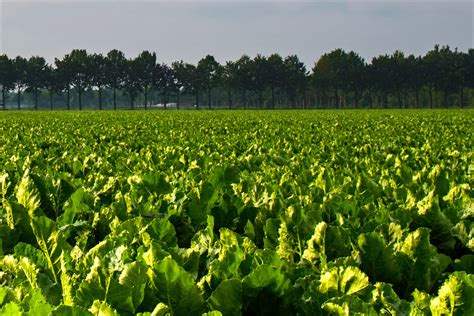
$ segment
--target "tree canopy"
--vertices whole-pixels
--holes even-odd
[[[402,51],[376,56],[368,63],[356,52],[336,49],[321,56],[309,71],[296,55],[282,56],[278,54],[250,56],[242,55],[238,60],[221,63],[212,55],[205,56],[195,64],[179,61],[167,65],[161,62],[156,52],[144,51],[134,58],[127,58],[123,52],[115,49],[105,54],[92,54],[82,49],[75,49],[50,65],[41,56],[33,56],[29,59],[19,56],[12,58],[0,54],[0,82],[2,93],[2,108],[13,107],[15,97],[18,110],[28,101],[34,103],[33,109],[46,108],[45,96],[49,96],[49,108],[56,106],[82,109],[84,105],[88,108],[147,107],[188,107],[199,108],[202,102],[209,108],[354,108],[463,107],[473,105],[474,97],[474,49],[464,52],[445,46],[437,45],[423,56],[405,55]]]

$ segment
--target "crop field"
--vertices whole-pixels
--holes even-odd
[[[474,110],[429,111],[390,110],[382,111],[179,111],[0,112],[0,315],[348,315],[474,315]]]

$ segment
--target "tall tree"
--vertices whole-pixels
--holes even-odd
[[[420,92],[424,84],[424,78],[423,74],[422,61],[421,57],[415,57],[414,55],[410,55],[405,59],[406,66],[406,70],[405,85],[408,90],[414,94],[415,100],[415,107],[418,108],[420,107]]]
[[[170,99],[170,93],[176,90],[175,84],[177,84],[174,72],[172,68],[165,64],[158,64],[156,67],[155,83],[154,85],[156,90],[159,91],[165,110]]]
[[[75,49],[69,54],[65,56],[63,60],[64,66],[68,68],[71,75],[71,82],[78,94],[78,104],[79,110],[82,110],[82,95],[85,90],[90,86],[91,82],[90,80],[91,76],[90,57],[85,49]]]
[[[96,87],[98,91],[99,108],[101,111],[103,107],[102,103],[103,99],[102,95],[104,87],[107,85],[108,79],[108,67],[106,58],[101,54],[94,54],[89,56],[89,63],[88,67],[90,68],[89,75],[90,73],[90,83],[92,87]]]
[[[57,68],[53,68],[51,65],[47,65],[44,71],[45,72],[44,76],[45,80],[45,87],[48,91],[49,97],[50,109],[53,110],[53,98],[55,93],[59,93],[60,92],[64,89],[64,84],[61,80],[58,69]]]
[[[252,78],[252,86],[253,90],[257,93],[259,106],[261,108],[263,107],[264,101],[263,95],[265,90],[268,86],[269,69],[268,65],[268,61],[266,57],[259,54],[253,59],[251,70]]]
[[[13,60],[13,64],[14,84],[16,89],[17,95],[17,106],[18,110],[20,110],[21,98],[21,94],[24,89],[27,85],[27,76],[28,60],[20,56],[18,56]]]
[[[296,101],[298,97],[303,97],[304,106],[306,106],[306,99],[305,101],[307,87],[308,83],[308,73],[304,64],[299,59],[296,55],[292,55],[286,57],[284,61],[284,73],[283,75],[284,79],[283,84],[291,106],[294,107],[296,106]]]
[[[313,68],[313,78],[315,83],[321,90],[332,89],[334,93],[335,104],[337,109],[341,101],[339,100],[341,87],[345,79],[344,76],[345,75],[344,70],[345,65],[344,61],[346,53],[341,49],[337,49],[329,53],[322,55]]]
[[[431,50],[424,55],[422,62],[426,84],[429,94],[429,104],[430,108],[433,108],[434,101],[433,100],[433,95],[434,89],[441,86],[442,77],[441,56],[440,52],[439,45],[436,45],[433,50]]]
[[[108,52],[106,61],[107,69],[106,67],[107,77],[107,86],[113,90],[113,99],[114,111],[117,108],[116,93],[117,90],[123,88],[125,82],[127,62],[125,55],[120,51],[115,49]]]
[[[247,91],[253,90],[254,62],[248,55],[243,55],[235,62],[234,73],[235,78],[237,85],[237,90],[240,90],[241,94],[242,102],[245,110],[247,103]]]
[[[177,61],[172,63],[172,69],[174,78],[174,82],[172,86],[175,90],[177,99],[176,103],[177,105],[177,109],[181,108],[180,107],[180,103],[181,97],[182,92],[186,90],[187,85],[189,84],[188,81],[187,70],[184,62],[181,60],[182,61]]]
[[[10,90],[14,88],[14,80],[15,82],[14,73],[14,68],[12,60],[9,59],[7,55],[0,55],[0,80],[2,99],[2,107],[4,111],[6,106],[6,101],[7,95]]]
[[[153,87],[155,79],[156,71],[156,54],[148,51],[144,51],[135,58],[134,62],[136,74],[141,86],[141,90],[144,94],[144,106],[146,110],[147,108],[149,91]]]
[[[389,55],[381,55],[373,58],[369,70],[370,84],[379,95],[379,105],[383,107],[388,107],[388,94],[391,92],[392,86],[391,80],[389,76],[391,69],[391,63]]]
[[[276,89],[282,88],[284,86],[284,82],[287,78],[285,76],[285,70],[283,61],[282,57],[278,54],[271,54],[266,61],[267,66],[266,67],[267,69],[265,81],[270,88],[271,96],[271,106],[273,110],[275,107],[275,95]]]
[[[66,101],[67,109],[69,110],[71,109],[70,102],[70,94],[72,82],[73,75],[72,70],[69,66],[65,56],[62,60],[55,58],[56,73],[56,77],[57,81],[56,82],[57,86],[61,88],[59,92],[66,91]]]
[[[127,61],[125,75],[125,83],[124,85],[130,99],[130,107],[133,111],[134,107],[135,99],[142,90],[143,84],[140,71],[141,69],[140,61],[136,58],[134,59],[130,59]]]
[[[27,63],[26,74],[25,82],[29,90],[31,90],[34,94],[34,109],[37,110],[38,106],[38,99],[39,89],[45,88],[46,84],[46,71],[47,65],[45,59],[41,57],[35,56],[29,59]]]
[[[220,70],[219,72],[220,65],[213,56],[207,55],[198,62],[197,69],[197,73],[201,78],[201,80],[206,87],[208,99],[208,108],[211,109],[211,96],[212,90],[219,82],[219,78]]]
[[[474,89],[474,48],[473,50],[472,48],[468,50],[466,68],[467,66],[466,73],[466,86],[472,89]],[[471,100],[474,100],[474,98],[471,98]]]
[[[220,68],[220,73],[219,77],[220,77],[222,81],[222,85],[226,91],[227,95],[227,104],[229,109],[231,109],[233,104],[232,97],[232,92],[237,90],[240,88],[239,83],[238,71],[238,67],[237,62],[227,61],[225,65]]]

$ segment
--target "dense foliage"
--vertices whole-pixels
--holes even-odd
[[[244,55],[237,60],[221,64],[211,55],[204,56],[196,65],[180,61],[168,65],[161,63],[155,53],[144,51],[134,58],[127,59],[122,51],[112,50],[106,55],[90,54],[85,50],[76,49],[50,65],[41,57],[23,58],[19,56],[13,59],[5,55],[0,55],[0,84],[3,98],[0,103],[4,109],[8,107],[20,109],[25,107],[42,108],[126,108],[157,106],[164,107],[199,107],[204,105],[209,108],[358,108],[463,107],[474,105],[474,49],[464,52],[445,46],[437,46],[423,56],[405,55],[400,51],[375,57],[368,63],[356,53],[337,49],[320,57],[309,72],[303,62],[295,55],[283,57],[278,54],[267,56],[258,55],[253,58]]]
[[[351,314],[474,315],[474,248],[473,159],[474,111],[355,111],[187,112],[0,112],[0,314],[15,315],[132,315],[201,315],[296,315]]]

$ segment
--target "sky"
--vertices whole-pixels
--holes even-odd
[[[447,45],[465,51],[473,47],[474,7],[472,0],[457,1],[441,0],[434,1],[420,0],[405,1],[343,0],[316,0],[202,1],[172,1],[148,0],[142,1],[92,0],[46,1],[0,0],[0,52],[12,56],[20,55],[27,57],[34,55],[43,56],[50,62],[76,48],[84,48],[90,52],[105,53],[114,48],[120,49],[130,58],[145,50],[155,51],[160,62],[170,63],[179,60],[195,63],[207,54],[214,55],[218,61],[235,60],[243,54],[254,56],[259,53],[265,55],[276,53],[283,55],[297,54],[310,68],[322,54],[337,48],[356,51],[368,61],[375,56],[392,52],[398,49],[408,54],[423,55],[436,44]]]

